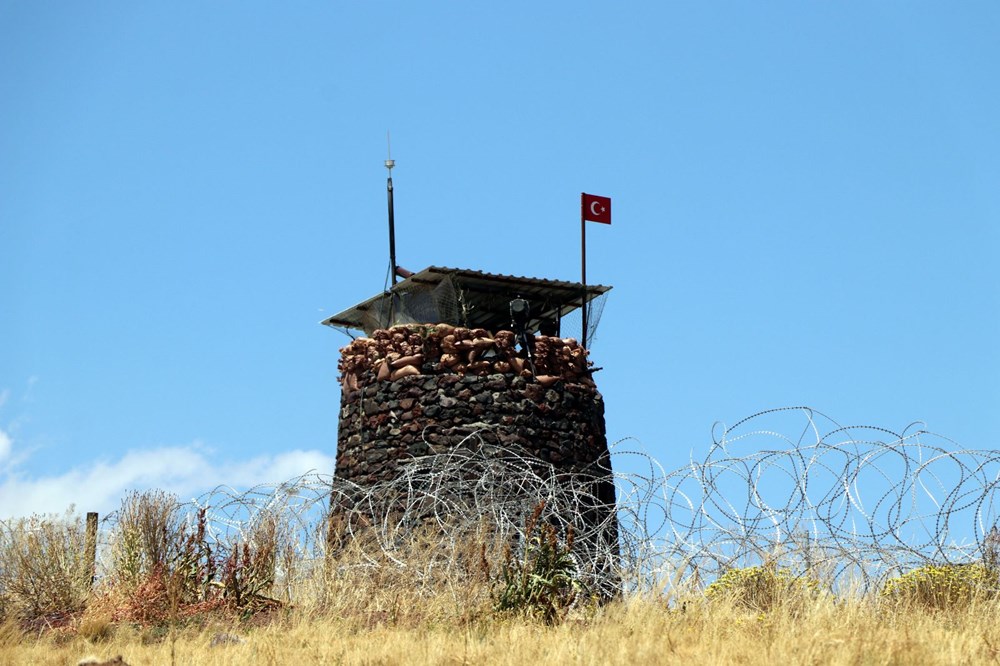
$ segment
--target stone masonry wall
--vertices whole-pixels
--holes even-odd
[[[577,539],[578,548],[604,553],[594,561],[604,585],[613,590],[617,579],[613,573],[618,546],[615,495],[606,436],[603,399],[592,379],[587,353],[575,340],[535,336],[533,362],[513,347],[514,334],[508,330],[495,333],[440,325],[399,327],[374,332],[371,338],[359,338],[343,349],[340,363],[342,391],[335,476],[363,487],[395,479],[400,465],[417,457],[453,450],[474,432],[489,428],[489,438],[521,455],[552,465],[561,478],[583,480],[593,495],[587,506],[576,507],[582,520],[592,527],[605,526],[585,539]]]
[[[512,450],[525,451],[563,471],[598,471],[594,464],[601,460],[607,466],[607,443],[605,433],[603,399],[593,387],[559,383],[547,388],[517,376],[497,374],[481,376],[448,374],[403,377],[393,382],[373,383],[342,397],[336,468],[337,477],[367,486],[390,477],[398,463],[417,456],[446,452],[475,430],[490,426],[501,444],[511,445]]]
[[[375,332],[371,338],[359,338],[341,350],[342,392],[336,468],[336,476],[365,486],[392,477],[394,469],[403,461],[418,456],[448,451],[475,430],[490,426],[501,443],[528,452],[561,471],[598,472],[595,463],[608,464],[603,399],[590,376],[586,352],[575,340],[535,336],[533,364],[513,347],[514,334],[507,330],[496,333],[438,325],[434,326],[402,326]]]

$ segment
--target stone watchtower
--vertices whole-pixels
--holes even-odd
[[[335,328],[365,332],[342,349],[339,367],[342,388],[335,476],[363,487],[391,479],[401,465],[415,457],[447,452],[460,444],[473,431],[489,428],[501,445],[528,454],[553,467],[558,473],[604,475],[597,492],[599,506],[587,509],[601,523],[612,513],[615,500],[605,428],[604,404],[593,378],[593,369],[586,350],[574,339],[561,337],[564,316],[579,308],[585,287],[578,283],[490,274],[469,270],[433,267],[408,276],[390,289],[321,322]],[[602,302],[610,286],[586,286],[586,300]]]

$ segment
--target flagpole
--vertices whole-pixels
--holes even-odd
[[[582,320],[581,343],[583,348],[587,349],[587,329],[588,325],[587,308],[587,291],[586,268],[586,225],[584,207],[584,193],[581,193],[581,264],[582,272],[581,281],[583,286],[582,299]]]

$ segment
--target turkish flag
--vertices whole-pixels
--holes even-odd
[[[583,219],[587,221],[592,221],[611,225],[611,198],[582,193],[581,198],[581,203]]]

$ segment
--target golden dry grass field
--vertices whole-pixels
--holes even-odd
[[[793,612],[780,608],[760,615],[724,603],[702,604],[689,602],[685,611],[668,610],[660,603],[632,598],[577,616],[571,613],[559,626],[549,626],[523,618],[473,620],[466,623],[435,621],[416,613],[388,619],[381,610],[370,610],[367,626],[359,624],[359,616],[346,619],[292,612],[258,626],[212,622],[202,626],[179,626],[152,630],[123,625],[94,637],[72,632],[51,632],[36,636],[24,635],[7,624],[0,639],[0,661],[6,664],[73,665],[86,656],[109,658],[120,654],[128,664],[188,664],[194,666],[230,664],[676,664],[994,664],[1000,657],[1000,608],[995,603],[974,604],[959,611],[939,612],[824,600]],[[223,633],[239,636],[245,643],[213,645],[213,639]]]

